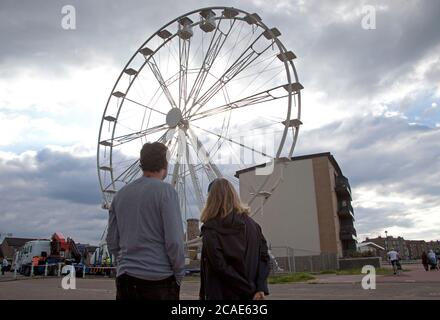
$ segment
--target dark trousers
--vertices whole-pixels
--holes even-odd
[[[179,300],[180,287],[177,283],[174,276],[172,276],[163,280],[155,281],[144,280],[130,276],[126,274],[124,274],[116,278],[116,283],[117,291],[116,300]]]

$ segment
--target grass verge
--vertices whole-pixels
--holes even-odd
[[[319,274],[327,274],[346,275],[360,275],[362,274],[361,270],[363,270],[360,268],[353,268],[355,269],[337,270],[325,270],[320,272]],[[376,274],[379,275],[391,275],[393,274],[393,270],[389,268],[377,268],[376,270]],[[405,272],[409,270],[403,270]]]
[[[273,275],[269,276],[268,281],[269,284],[278,284],[289,283],[300,282],[304,282],[315,279],[316,278],[309,273],[301,272],[297,272],[299,273],[294,273],[278,275]]]

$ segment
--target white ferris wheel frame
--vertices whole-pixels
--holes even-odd
[[[197,111],[191,114],[191,110],[196,104],[195,102],[188,110],[181,108],[182,94],[186,100],[186,84],[180,85],[187,80],[181,65],[179,72],[179,102],[175,102],[171,94],[167,89],[167,85],[161,75],[154,60],[154,54],[175,37],[185,37],[184,32],[197,26],[201,26],[206,22],[224,19],[245,21],[249,24],[264,30],[259,37],[264,36],[279,48],[278,58],[284,63],[287,79],[287,83],[281,86],[287,91],[286,95],[288,104],[286,118],[282,123],[284,127],[278,149],[273,159],[279,159],[284,147],[289,129],[292,129],[293,138],[288,154],[289,160],[293,153],[299,133],[301,112],[301,92],[302,86],[299,82],[297,72],[293,61],[296,57],[292,52],[287,50],[278,37],[280,34],[277,28],[268,28],[257,14],[252,14],[240,9],[220,6],[203,8],[191,11],[180,16],[169,22],[160,28],[145,41],[127,62],[116,81],[108,98],[101,121],[99,132],[97,148],[97,160],[98,178],[103,198],[103,208],[108,209],[113,196],[117,191],[115,187],[115,180],[112,167],[112,152],[114,147],[126,141],[130,141],[165,129],[165,132],[158,141],[165,142],[169,146],[172,139],[166,142],[166,133],[178,127],[184,128],[178,132],[185,135],[185,144],[191,144],[207,157],[205,168],[207,176],[211,180],[222,175],[215,163],[210,162],[208,152],[203,147],[186,121],[184,116],[195,116],[196,120],[225,111],[267,101],[271,99],[279,99],[271,96],[271,91],[279,88],[279,86],[224,105],[197,113]],[[126,97],[137,77],[147,64],[152,70],[172,108],[167,114],[156,110],[166,116],[166,122],[162,125],[144,129],[124,136],[114,137],[120,112],[125,101],[130,99]],[[199,208],[203,205],[204,199],[197,178],[194,165],[188,165],[188,170],[182,173],[185,177],[189,175],[194,187]],[[176,186],[180,168],[179,162],[182,157],[190,157],[181,153],[177,156],[177,160],[171,183]],[[210,94],[217,94],[217,89],[212,87],[198,97],[198,102],[205,103],[210,99]],[[109,163],[103,165],[100,161],[101,148],[109,149]],[[155,49],[151,49],[147,46],[150,41],[159,36],[165,41]],[[131,67],[132,63],[140,54],[145,60],[141,67],[137,70]],[[112,132],[110,139],[101,140],[104,125],[108,125]],[[117,99],[118,110],[116,114],[108,113],[109,105],[113,99]],[[129,83],[125,92],[116,91],[118,84],[128,79]],[[110,172],[111,180],[110,185],[104,185],[102,177],[103,172]],[[253,151],[259,152],[229,138],[218,135],[219,137]],[[254,201],[258,193],[262,191],[270,177],[268,176],[253,197],[250,202]],[[172,34],[166,28],[178,22],[178,32]],[[292,102],[297,95],[295,106],[297,110],[296,118],[292,119]],[[139,170],[136,161],[128,169],[128,174]],[[193,23],[189,16],[200,13],[200,20]],[[242,54],[240,63],[247,62]],[[215,11],[222,11],[220,16],[215,15]],[[216,23],[215,31],[219,30],[219,23]],[[201,68],[205,66],[207,52]],[[250,45],[247,49],[251,49],[260,56]],[[194,126],[209,133],[209,130]],[[197,86],[195,82],[191,91]],[[205,105],[201,104],[198,110]],[[214,41],[215,35],[210,40]],[[152,109],[145,105],[141,106]]]

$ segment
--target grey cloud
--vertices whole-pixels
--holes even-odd
[[[327,2],[316,0],[303,5],[294,1],[290,3],[289,9],[283,10],[276,6],[248,1],[237,3],[228,0],[224,5],[233,5],[249,11],[259,12],[266,24],[270,26],[277,26],[282,32],[281,40],[298,55],[297,63],[300,77],[306,88],[325,91],[335,100],[354,100],[361,96],[372,96],[374,92],[383,91],[397,79],[411,71],[415,63],[440,44],[439,21],[440,3],[434,0],[409,2],[403,7],[399,1],[373,1],[348,4],[343,1]],[[201,3],[197,1],[175,2],[133,0],[124,2],[108,1],[78,1],[60,2],[55,0],[18,2],[9,0],[2,2],[0,13],[0,29],[8,31],[0,33],[0,40],[3,45],[0,51],[0,63],[4,64],[3,74],[7,75],[9,69],[30,64],[47,72],[57,72],[70,65],[96,65],[102,62],[104,57],[112,60],[115,65],[122,65],[147,37],[168,21],[192,9],[212,5],[212,1]],[[355,12],[361,9],[363,4],[370,4],[378,7],[377,30],[365,30],[361,28],[361,17],[345,20],[337,12]],[[66,4],[73,4],[77,11],[77,30],[66,31],[61,28],[61,7]],[[380,9],[381,4],[390,7],[385,12]],[[378,86],[379,81],[389,79],[387,83]],[[433,70],[428,77],[436,77]]]
[[[432,82],[436,84],[438,88],[440,85],[440,58],[433,63],[429,69],[426,74],[427,79]]]
[[[358,234],[373,233],[378,233],[385,228],[395,227],[410,228],[414,225],[415,220],[406,216],[405,212],[397,211],[390,212],[390,210],[357,207],[355,212],[356,218],[356,225]],[[398,220],[388,215],[397,215],[399,216]]]
[[[408,187],[410,182],[417,193],[436,195],[440,194],[440,185],[434,181],[428,185],[423,180],[438,176],[440,171],[440,150],[437,145],[440,140],[440,130],[436,128],[430,128],[422,126],[409,125],[404,118],[392,117],[377,117],[369,115],[362,117],[355,117],[342,122],[334,123],[319,129],[303,132],[298,143],[297,153],[305,153],[330,150],[334,153],[342,168],[351,179],[354,186],[359,186],[377,183],[395,183],[403,188]]]
[[[2,231],[10,232],[19,237],[27,237],[46,238],[50,237],[53,233],[58,231],[63,233],[67,236],[73,237],[76,241],[84,243],[87,242],[97,244],[104,229],[107,222],[107,213],[95,205],[86,205],[60,200],[37,196],[25,198],[21,197],[17,199],[13,196],[8,198],[8,201],[1,201],[0,219]]]
[[[412,199],[418,197],[423,199],[423,204],[406,207],[402,205],[388,205],[384,208],[371,208],[355,207],[356,224],[360,234],[379,232],[382,228],[398,227],[407,228],[409,232],[416,232],[412,228],[419,218],[408,216],[415,211],[424,211],[434,208],[440,208],[440,149],[437,144],[440,139],[440,129],[409,125],[406,120],[398,117],[377,117],[369,116],[351,118],[346,121],[331,124],[322,128],[302,133],[296,150],[297,154],[331,151],[334,155],[344,173],[349,179],[354,192],[353,197],[356,202],[356,189],[364,188],[378,191],[382,196],[386,197],[394,192]],[[411,234],[420,237],[423,232]],[[423,218],[429,220],[428,215]]]
[[[0,34],[0,40],[3,45],[0,50],[0,62],[6,67],[22,67],[30,63],[35,67],[40,68],[46,72],[60,72],[67,66],[94,65],[101,63],[103,57],[111,60],[118,65],[125,63],[139,46],[154,32],[166,23],[191,9],[209,5],[209,3],[201,3],[197,1],[173,2],[132,0],[128,1],[83,1],[79,0],[65,1],[48,0],[44,1],[27,1],[19,2],[11,0],[2,1],[0,13],[0,30],[8,30]],[[61,26],[62,15],[61,10],[64,5],[73,5],[76,10],[76,22],[77,28],[73,30],[64,30]]]
[[[80,158],[74,156],[66,152],[60,152],[51,150],[46,148],[38,151],[33,161],[26,162],[19,160],[9,160],[4,165],[0,165],[0,175],[2,181],[8,181],[13,184],[14,183],[31,196],[45,196],[53,199],[57,199],[85,204],[99,204],[100,200],[99,190],[96,175],[96,161],[94,157]],[[3,189],[7,189],[4,184]]]
[[[336,1],[326,2],[317,0],[305,2],[306,12],[302,12],[297,2],[292,2],[292,9],[288,10],[271,12],[269,4],[262,6],[266,11],[264,17],[266,23],[279,27],[282,33],[281,39],[287,47],[297,53],[297,64],[301,81],[305,88],[327,92],[331,98],[349,106],[358,99],[372,98],[376,93],[387,91],[392,84],[413,71],[415,64],[427,54],[432,54],[440,42],[439,27],[440,3],[436,1],[407,1],[404,6],[400,1],[366,1],[356,2]],[[362,15],[356,18],[344,20],[342,15],[338,17],[338,12],[347,13],[359,11],[364,4],[376,6],[377,10],[377,30],[364,30],[361,26]],[[387,10],[379,9],[385,5]]]
[[[96,173],[96,163],[94,157],[76,157],[66,152],[55,151],[50,149],[43,149],[34,156],[5,161],[0,161],[0,191],[2,195],[0,199],[0,223],[2,230],[7,230],[18,236],[49,237],[54,231],[60,231],[83,242],[97,242],[105,226],[108,214],[100,208],[100,195],[98,189]]]

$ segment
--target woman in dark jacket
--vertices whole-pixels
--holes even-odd
[[[269,294],[267,284],[267,278],[269,274],[269,258],[267,244],[260,227],[249,215],[249,209],[241,204],[237,193],[232,185],[228,180],[221,178],[213,181],[208,189],[209,193],[205,207],[202,212],[201,220],[204,224],[201,229],[202,239],[200,300],[260,300]]]

